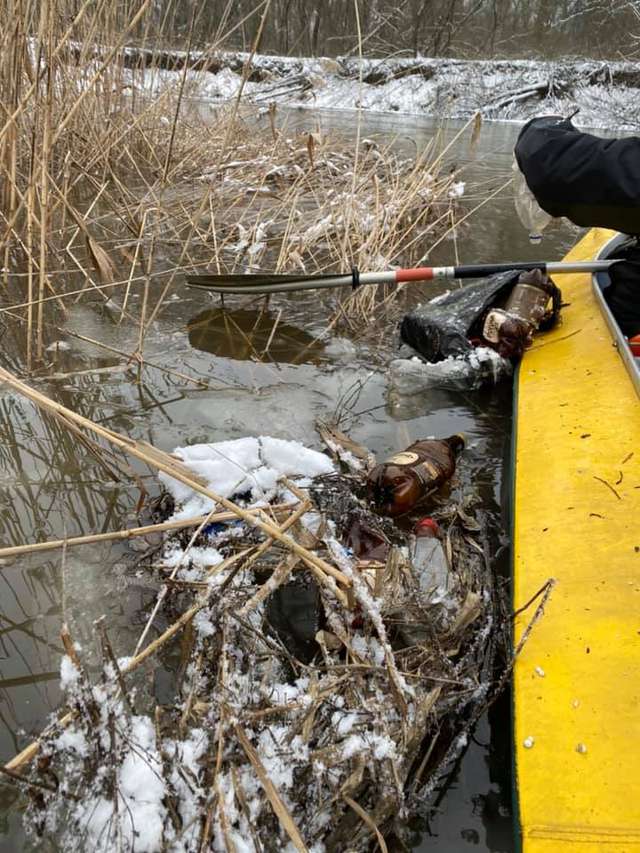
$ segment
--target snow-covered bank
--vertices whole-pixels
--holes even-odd
[[[480,109],[486,118],[522,120],[544,111],[567,115],[579,109],[578,122],[584,126],[628,130],[640,129],[637,105],[640,94],[640,63],[580,61],[547,62],[526,60],[516,61],[473,61],[419,58],[413,59],[312,59],[257,55],[252,58],[243,92],[244,100],[266,104],[275,101],[296,106],[337,109],[356,109],[464,119]],[[238,92],[247,55],[231,53],[205,59],[202,55],[138,53],[130,47],[124,61],[132,73],[132,84],[155,92],[181,77],[185,62],[190,68],[188,75],[190,94],[217,103],[234,98]]]

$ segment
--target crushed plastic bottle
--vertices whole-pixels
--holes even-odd
[[[399,395],[411,395],[434,388],[457,390],[474,390],[483,386],[496,384],[502,377],[509,375],[512,371],[512,366],[508,360],[504,359],[494,350],[487,347],[477,347],[467,354],[456,357],[451,357],[435,363],[430,363],[416,357],[394,359],[390,364],[391,387]]]
[[[541,208],[528,186],[526,180],[514,158],[513,168],[514,174],[514,198],[516,211],[521,222],[529,234],[529,239],[532,244],[539,244],[542,240],[542,233],[551,221],[553,217]]]
[[[439,526],[434,519],[428,517],[420,520],[414,528],[415,541],[411,551],[411,561],[419,583],[420,588],[431,604],[438,604],[443,602],[448,593],[450,572],[449,562],[439,537]]]

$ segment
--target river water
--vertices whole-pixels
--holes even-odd
[[[470,441],[463,468],[494,524],[496,539],[507,529],[504,460],[508,459],[511,435],[511,390],[508,383],[483,393],[431,391],[407,399],[390,394],[380,347],[366,339],[353,341],[342,332],[299,353],[327,325],[326,305],[308,294],[291,298],[270,349],[271,358],[261,361],[229,331],[210,296],[178,288],[168,311],[163,312],[147,340],[146,359],[211,383],[211,389],[188,384],[181,378],[147,366],[139,376],[120,367],[122,360],[75,338],[68,338],[69,349],[56,353],[55,375],[34,380],[39,389],[99,423],[167,450],[185,444],[265,433],[315,444],[314,421],[333,415],[337,402],[357,386],[361,389],[351,408],[350,431],[354,438],[383,456],[423,437],[463,431]],[[64,560],[57,551],[8,561],[0,570],[0,759],[8,760],[44,727],[50,713],[59,706],[58,673],[62,650],[58,634],[64,619],[70,623],[74,640],[86,648],[94,647],[93,620],[105,613],[117,655],[129,654],[138,637],[156,589],[139,570],[132,581],[130,548],[123,543],[70,549]],[[43,420],[28,402],[4,390],[0,400],[0,543],[7,545],[113,530],[133,524],[139,491],[128,479],[108,478],[97,461],[54,421]],[[509,704],[506,696],[480,723],[467,750],[451,772],[428,821],[418,815],[411,821],[417,851],[513,851],[511,798]],[[472,262],[561,257],[578,233],[566,226],[554,230],[541,246],[533,247],[515,217],[508,190],[486,205],[454,239],[446,240],[429,259],[435,263]],[[469,151],[468,134],[447,156],[448,162],[464,169],[470,182],[480,182],[483,197],[508,179],[517,125],[485,124],[476,149]],[[362,118],[362,132],[413,152],[431,140],[436,130],[433,120],[383,115]],[[98,309],[80,303],[73,306],[66,327],[130,353],[137,347],[137,329],[115,324]],[[26,849],[15,792],[0,786],[0,851]],[[353,139],[357,122],[352,114],[292,112],[280,116],[290,127],[327,128]],[[4,338],[4,363],[21,369],[10,327]],[[159,700],[170,687],[170,673],[158,668],[152,676]],[[239,326],[253,327],[259,316],[247,310],[234,318]],[[265,344],[274,320],[270,316],[252,346]],[[439,131],[445,144],[461,126],[453,122]],[[504,549],[494,569],[508,573],[508,553]],[[158,486],[141,470],[150,493]],[[394,346],[391,329],[382,349]]]

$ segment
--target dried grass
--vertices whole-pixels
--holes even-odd
[[[25,357],[28,371],[42,361],[48,331],[70,298],[101,298],[118,310],[120,320],[139,323],[139,354],[143,351],[146,334],[185,271],[299,270],[308,272],[408,265],[425,254],[434,238],[451,227],[457,176],[445,169],[434,143],[415,159],[400,158],[393,147],[359,137],[351,144],[317,133],[290,133],[277,127],[270,109],[271,130],[242,104],[240,91],[235,104],[208,114],[188,97],[195,71],[171,75],[152,59],[138,70],[121,48],[132,39],[140,45],[165,42],[173,21],[167,19],[158,31],[149,2],[113,4],[85,2],[77,8],[63,0],[1,0],[0,13],[16,26],[5,30],[0,66],[0,92],[4,110],[0,126],[1,221],[3,233],[5,297],[4,313],[15,312],[25,321]],[[365,288],[344,303],[341,316],[370,320],[381,297],[371,288]],[[162,82],[153,89],[144,87],[150,79]],[[204,56],[215,54],[221,45],[215,43]]]
[[[203,493],[245,524],[250,536],[202,580],[160,576],[158,605],[173,618],[169,627],[127,661],[115,661],[104,625],[95,628],[104,663],[97,683],[92,683],[67,631],[62,639],[76,675],[69,693],[69,710],[4,768],[9,779],[39,756],[27,786],[37,793],[30,810],[32,832],[57,831],[62,844],[124,849],[133,836],[131,802],[120,789],[122,769],[137,749],[154,776],[164,781],[162,846],[177,849],[235,849],[239,837],[257,850],[282,849],[288,840],[300,851],[322,841],[329,850],[364,849],[374,837],[384,850],[384,836],[405,807],[412,780],[430,782],[448,743],[440,731],[443,718],[460,720],[487,690],[495,646],[489,641],[491,584],[484,558],[456,507],[445,518],[456,556],[456,609],[454,619],[421,607],[410,569],[395,549],[386,566],[352,565],[340,559],[326,525],[314,540],[299,520],[313,498],[304,492],[288,517],[250,512],[210,491],[166,453],[108,430],[66,409],[0,368],[0,379],[55,417],[57,426],[73,432],[115,477],[118,460],[106,455],[100,440]],[[411,265],[455,222],[456,180],[433,145],[415,159],[399,157],[391,143],[337,141],[319,133],[289,134],[269,111],[269,131],[241,102],[206,116],[188,98],[192,71],[145,92],[144,81],[163,78],[161,67],[132,68],[122,61],[122,46],[134,37],[141,46],[163,40],[174,21],[155,22],[150,1],[0,0],[2,19],[13,23],[3,31],[0,59],[0,165],[5,289],[0,313],[23,323],[25,370],[38,367],[70,299],[101,299],[138,330],[136,352],[118,354],[142,363],[147,333],[186,271],[299,270],[306,272]],[[294,575],[318,589],[327,623],[317,637],[322,656],[309,665],[296,660],[263,622],[264,600]],[[175,704],[154,708],[153,736],[145,752],[136,736],[139,719],[149,712],[150,696],[132,691],[126,678],[181,635],[184,661]],[[368,323],[393,294],[363,289],[344,301],[332,322]],[[111,811],[96,838],[89,817],[73,805],[87,792]],[[297,701],[286,701],[268,684],[305,681]],[[407,621],[418,624],[419,643],[395,642]],[[206,746],[196,761],[186,758],[185,750],[196,738]],[[85,753],[66,747],[74,741],[88,744]]]
[[[25,788],[32,794],[27,825],[32,834],[55,832],[63,849],[73,849],[79,840],[95,849],[113,850],[144,833],[145,788],[131,794],[131,765],[159,780],[163,796],[152,807],[157,847],[187,851],[230,848],[253,837],[254,850],[282,849],[288,839],[301,851],[322,843],[327,851],[360,850],[400,829],[396,822],[415,797],[423,797],[438,778],[443,760],[450,760],[465,741],[461,736],[493,693],[492,675],[499,644],[492,576],[476,534],[479,524],[456,502],[436,510],[454,562],[447,605],[431,604],[419,589],[414,571],[398,549],[393,547],[385,565],[351,560],[337,544],[357,480],[317,482],[311,492],[286,483],[300,503],[278,522],[268,519],[268,508],[257,515],[212,493],[175,459],[146,444],[129,440],[62,407],[0,368],[0,379],[57,419],[89,433],[210,498],[246,525],[241,536],[232,530],[223,551],[225,559],[197,578],[176,572],[157,578],[162,590],[157,601],[172,621],[160,636],[143,646],[147,626],[132,657],[116,661],[103,622],[95,628],[104,663],[98,683],[91,683],[86,667],[65,626],[67,712],[5,767],[8,779],[38,757],[35,770],[24,777]],[[266,601],[285,582],[313,587],[322,604],[325,625],[316,634],[318,654],[308,663],[291,653],[270,625]],[[160,708],[139,681],[135,692],[125,679],[182,635],[182,670],[174,702]],[[300,521],[314,503],[323,520],[314,534]],[[184,541],[179,567],[187,571],[195,534]],[[332,443],[342,440],[340,432],[324,427]]]

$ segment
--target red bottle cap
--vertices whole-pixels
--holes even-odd
[[[433,518],[425,517],[416,523],[414,530],[415,536],[437,536],[440,530],[439,526]]]

